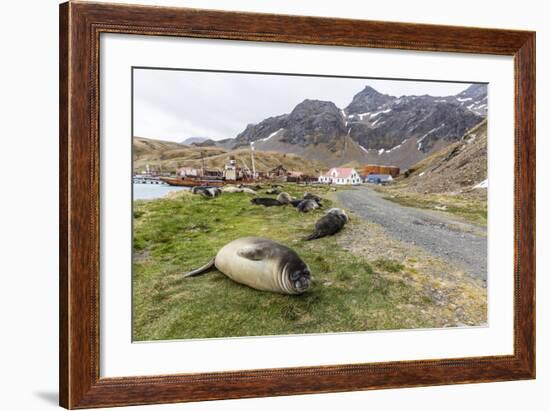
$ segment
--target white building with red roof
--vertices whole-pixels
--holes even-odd
[[[328,172],[319,176],[318,181],[321,183],[329,184],[348,185],[352,185],[361,184],[362,182],[361,178],[354,168],[331,168]]]

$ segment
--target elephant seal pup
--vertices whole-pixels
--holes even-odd
[[[241,193],[242,191],[242,189],[238,187],[234,186],[225,186],[222,188],[222,192],[227,193]]]
[[[340,231],[349,220],[348,216],[343,210],[336,208],[331,208],[327,213],[327,214],[318,220],[315,225],[315,229],[313,233],[303,239],[305,241],[321,238],[329,235],[333,235]]]
[[[241,192],[248,194],[256,195],[257,193],[256,191],[252,189],[247,187],[243,187]]]
[[[292,200],[291,196],[287,193],[286,192],[282,192],[278,194],[277,199],[281,204],[290,204]]]
[[[209,187],[203,186],[195,186],[191,188],[191,193],[194,194],[199,194],[200,191],[203,191],[207,189]]]
[[[316,200],[308,199],[304,199],[306,200],[301,200],[297,207],[296,207],[299,212],[303,212],[306,213],[310,211],[312,211],[319,208],[320,207]]]
[[[215,187],[208,187],[203,190],[199,190],[198,193],[199,194],[206,198],[214,198],[219,196],[223,193],[222,192],[219,188]]]
[[[221,189],[222,192],[227,193],[244,193],[256,195],[256,191],[246,187],[226,186]]]
[[[315,200],[318,204],[319,203],[322,201],[322,198],[319,196],[312,193],[306,192],[303,197],[305,199]]]
[[[268,189],[266,192],[266,194],[272,194],[277,195],[281,193],[281,190],[277,188],[271,188],[273,189]]]
[[[278,206],[282,206],[283,204],[277,200],[272,198],[269,198],[259,197],[257,198],[253,198],[251,201],[252,204],[257,205],[262,205],[266,207]]]
[[[300,294],[304,292],[310,287],[312,280],[308,266],[302,261],[296,252],[289,248],[272,240],[258,237],[248,237],[235,240],[222,247],[211,261],[199,268],[185,274],[184,277],[196,276],[215,268],[234,281],[258,290],[274,292],[284,294]]]
[[[200,186],[196,186],[191,189],[192,194],[198,194],[206,198],[212,198],[220,196],[222,192],[219,188],[215,187]]]

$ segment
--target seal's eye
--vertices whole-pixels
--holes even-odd
[[[295,271],[290,274],[290,279],[293,281],[297,280],[300,276],[300,272],[299,271]]]

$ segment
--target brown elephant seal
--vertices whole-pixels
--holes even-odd
[[[247,187],[246,187],[226,186],[221,189],[222,192],[227,193],[245,193],[254,195],[258,194],[253,190]]]
[[[320,203],[322,200],[323,199],[319,196],[312,193],[306,192],[303,197],[305,199],[314,200],[318,203]]]
[[[310,199],[303,199],[296,207],[299,212],[301,212],[306,213],[314,210],[320,208],[320,206],[318,202],[314,200]]]
[[[256,191],[252,189],[247,187],[244,187],[241,189],[243,193],[255,195],[257,194],[257,191]]]
[[[253,198],[251,201],[252,204],[257,205],[262,205],[266,207],[278,206],[282,206],[283,204],[277,200],[272,198],[260,197],[256,197],[258,198]]]
[[[242,191],[242,189],[238,187],[234,186],[225,186],[220,190],[225,193],[241,193]]]
[[[338,208],[332,208],[321,218],[317,221],[315,225],[315,229],[313,233],[303,239],[303,240],[307,241],[324,237],[329,235],[333,235],[340,231],[349,220],[347,214],[342,210]]]
[[[282,193],[279,193],[276,199],[282,204],[290,204],[293,199],[292,198],[289,194],[285,192],[280,192]]]
[[[284,294],[300,294],[306,291],[312,283],[311,274],[308,267],[301,259],[296,252],[289,248],[272,240],[258,237],[247,237],[235,240],[222,247],[213,259],[205,265],[184,275],[184,277],[196,276],[215,268],[231,279],[237,282],[258,290],[274,292]]]
[[[222,192],[219,188],[215,187],[200,186],[196,186],[192,188],[191,192],[194,194],[198,194],[206,198],[214,198],[219,196],[223,193]]]

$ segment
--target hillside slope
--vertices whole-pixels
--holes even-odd
[[[461,193],[475,190],[486,193],[486,187],[474,188],[479,184],[487,180],[487,121],[485,120],[477,126],[469,130],[462,139],[452,144],[443,150],[426,158],[409,169],[409,177],[400,179],[398,185],[405,186],[410,191],[421,193]]]
[[[138,137],[134,137],[132,141],[133,149],[133,156],[141,156],[146,155],[155,152],[186,149],[190,147],[184,144],[175,142],[160,140],[149,138]]]
[[[135,173],[145,170],[147,164],[152,168],[158,170],[161,165],[164,172],[172,172],[181,167],[201,167],[204,159],[204,165],[208,168],[215,168],[222,169],[232,155],[237,161],[238,165],[252,169],[251,155],[249,149],[244,149],[229,151],[219,147],[198,147],[194,145],[189,146],[178,143],[136,137],[133,139],[134,159],[133,164]],[[288,170],[301,171],[312,175],[316,175],[327,167],[317,161],[310,161],[298,155],[290,153],[255,151],[255,167],[257,171],[268,171],[282,164]]]

